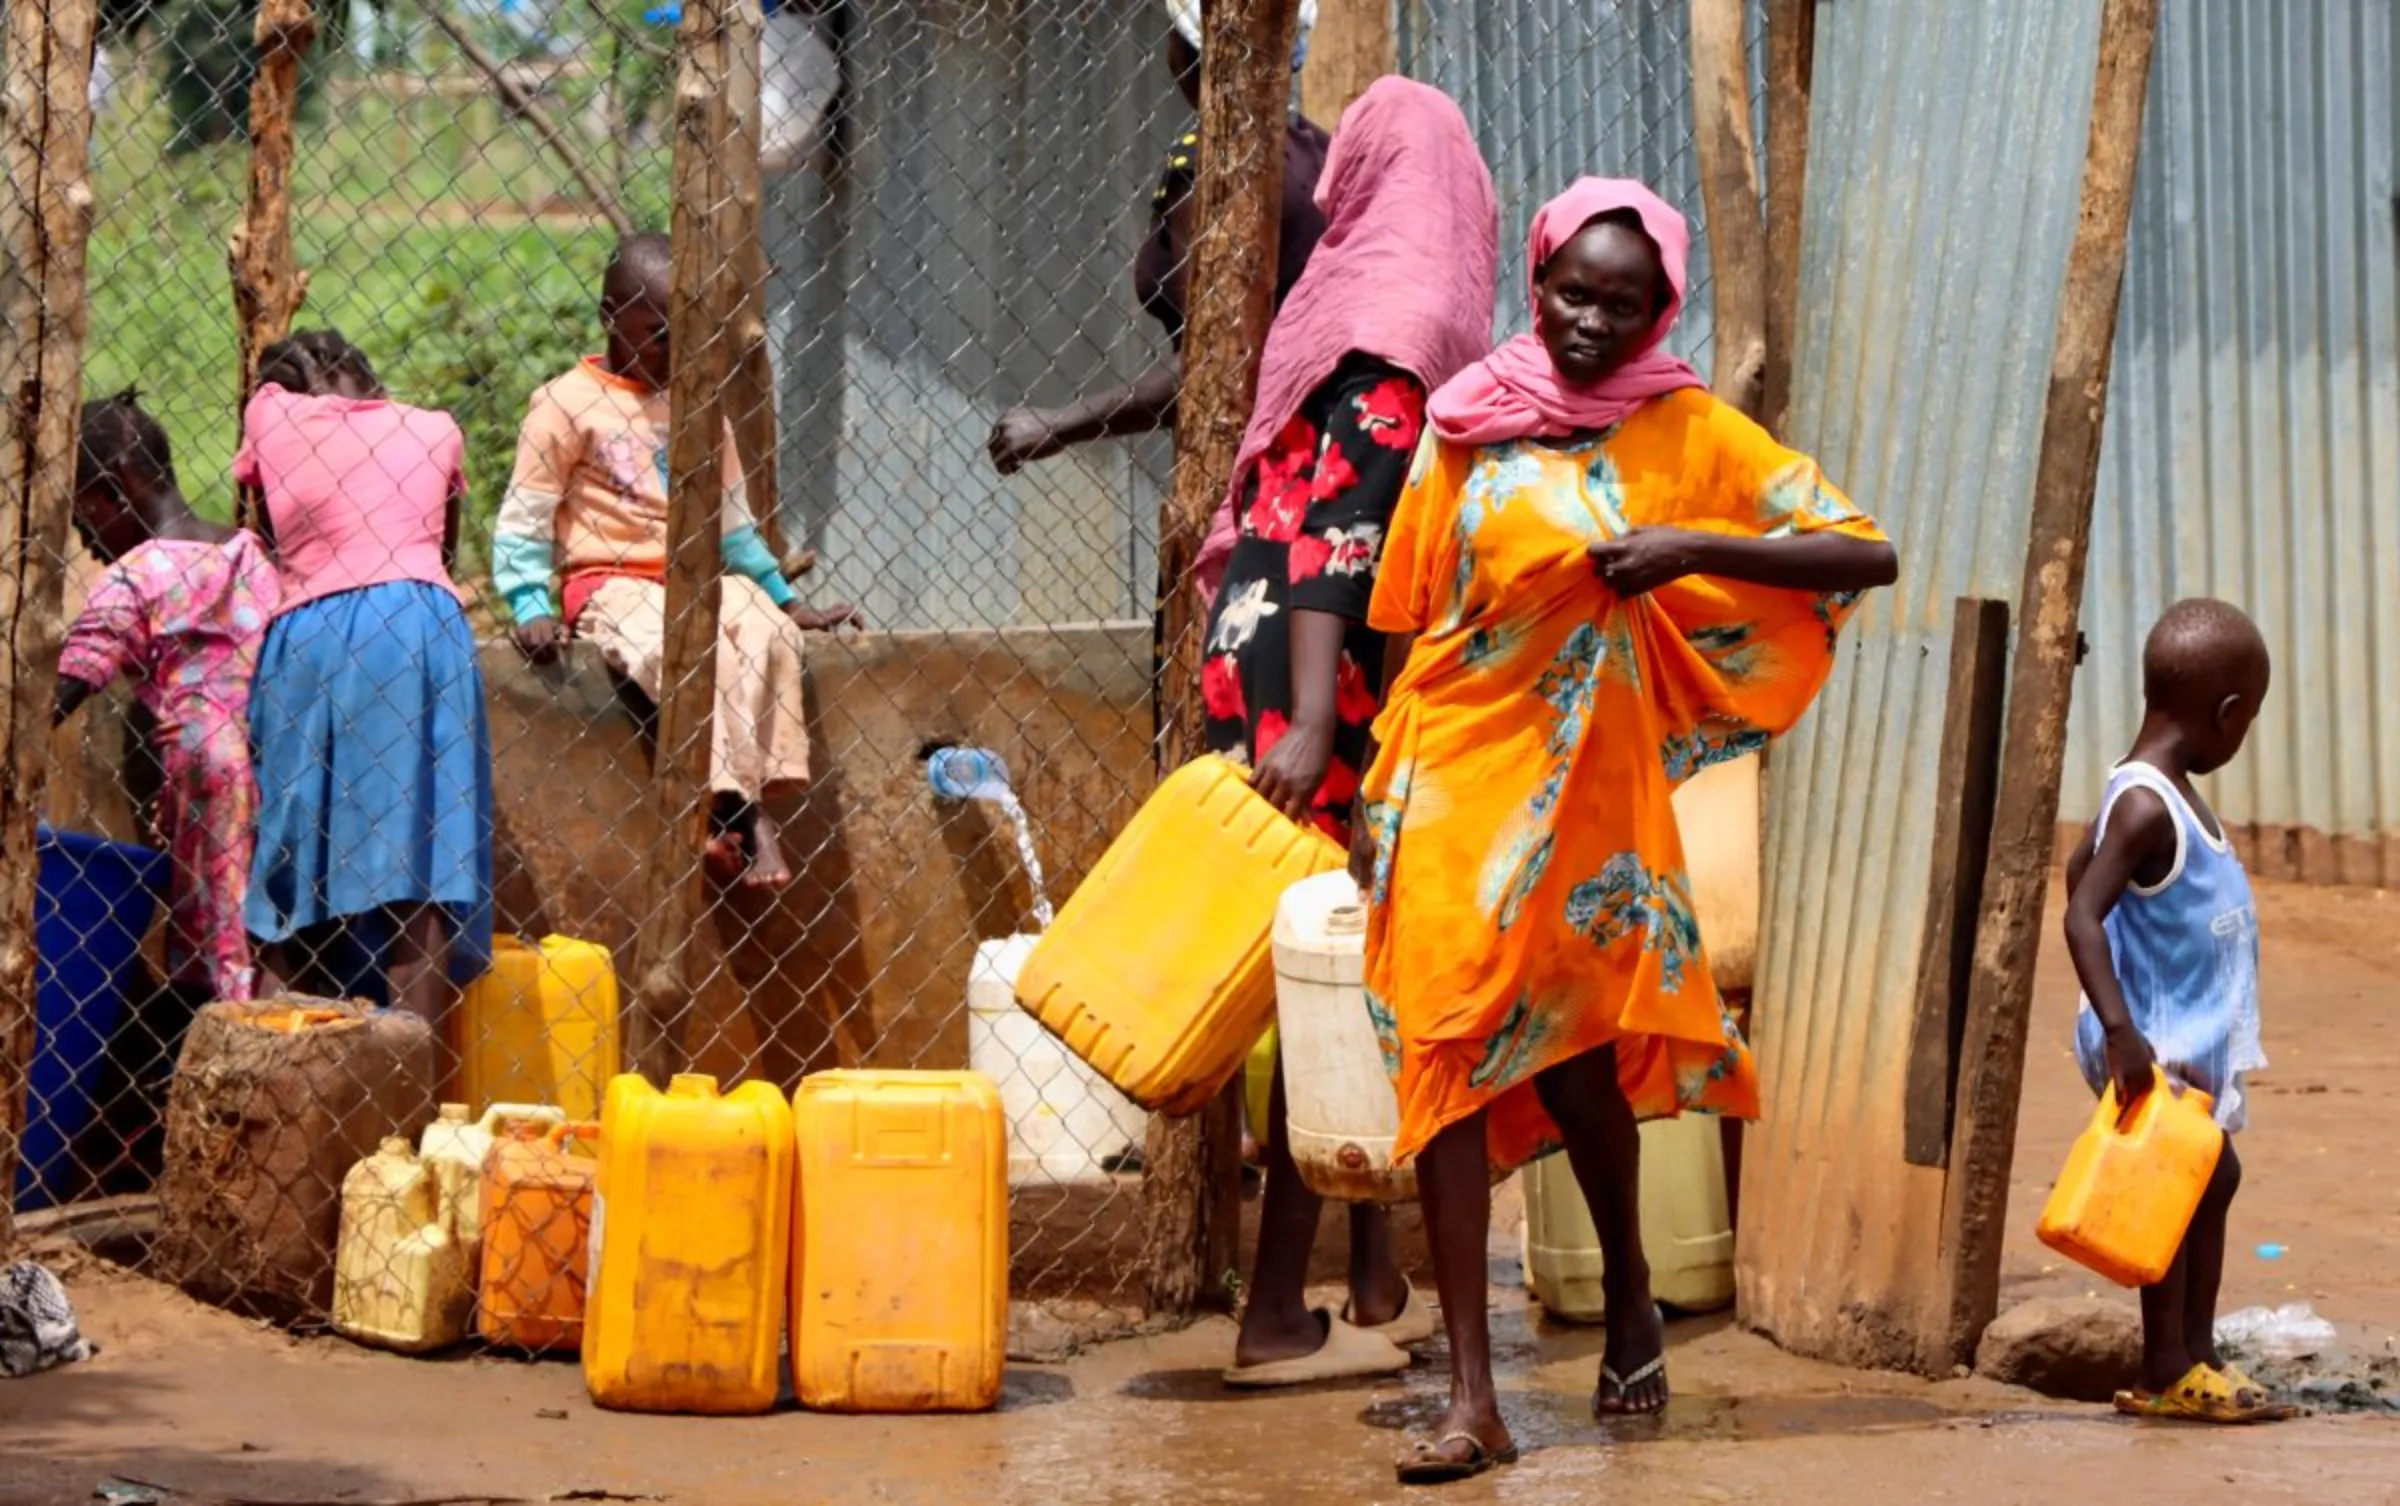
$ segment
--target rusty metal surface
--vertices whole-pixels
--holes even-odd
[[[2045,386],[2089,118],[2098,8],[2081,0],[1984,0],[1933,7],[1874,0],[1823,7],[1818,22],[1792,439],[1886,525],[1902,553],[1902,581],[1861,610],[1820,706],[1774,754],[1755,1035],[1769,1101],[1746,1156],[1739,1285],[1743,1317],[1794,1349],[1859,1363],[1920,1369],[1937,1361],[1942,1173],[1904,1162],[1903,1109],[1919,951],[1926,914],[1953,603],[1962,594],[2014,600],[2019,587]]]

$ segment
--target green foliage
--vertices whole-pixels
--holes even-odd
[[[215,143],[246,137],[250,92],[258,71],[258,55],[253,39],[258,0],[119,0],[104,22],[112,32],[154,26],[164,31],[165,44],[160,50],[161,86],[174,126],[164,148],[171,155],[186,154]],[[342,54],[349,10],[346,0],[319,7],[320,36],[301,66],[299,103],[302,120],[317,120],[323,84]]]

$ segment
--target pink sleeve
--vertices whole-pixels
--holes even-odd
[[[59,659],[59,674],[102,688],[145,659],[150,645],[149,611],[137,584],[121,562],[107,569],[92,591],[81,614],[67,632]]]

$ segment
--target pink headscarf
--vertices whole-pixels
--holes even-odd
[[[1247,473],[1312,394],[1352,351],[1377,356],[1414,376],[1431,392],[1488,349],[1496,287],[1496,199],[1490,175],[1457,104],[1439,90],[1395,76],[1376,81],[1343,115],[1315,195],[1327,222],[1322,238],[1277,315],[1264,348],[1252,414],[1237,454],[1232,486],[1213,518],[1194,571],[1205,603],[1213,600],[1236,540],[1235,503]]]
[[[1551,256],[1599,216],[1631,209],[1658,248],[1671,291],[1670,303],[1639,348],[1619,367],[1591,388],[1565,385],[1538,334],[1518,335],[1451,380],[1435,394],[1427,410],[1436,431],[1447,442],[1480,446],[1533,436],[1556,436],[1609,428],[1654,398],[1706,384],[1688,363],[1658,348],[1681,314],[1686,286],[1689,231],[1684,217],[1637,180],[1582,178],[1537,211],[1531,229],[1528,263],[1529,288]],[[1539,319],[1539,288],[1531,293]]]

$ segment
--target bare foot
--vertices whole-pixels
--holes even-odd
[[[751,865],[747,844],[742,833],[737,830],[724,830],[713,833],[702,853],[703,868],[710,879],[720,885],[731,884],[744,878]]]
[[[740,879],[744,887],[777,893],[788,888],[793,878],[793,872],[779,842],[780,829],[763,809],[754,809],[750,825],[750,856],[747,870]]]
[[[1593,1401],[1595,1418],[1654,1415],[1664,1410],[1670,1397],[1664,1363],[1665,1329],[1663,1316],[1650,1296],[1645,1281],[1642,1291],[1620,1302],[1612,1293],[1607,1301],[1607,1333],[1602,1370]]]

